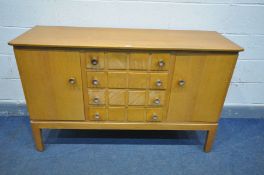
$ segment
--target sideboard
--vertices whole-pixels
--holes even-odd
[[[41,152],[44,148],[41,133],[41,129],[69,129],[146,130],[201,130],[208,131],[204,149],[206,153],[211,150],[221,112],[239,52],[242,48],[216,32],[210,31],[188,31],[141,29],[86,28],[73,27],[37,26],[8,43],[13,46],[28,109],[36,148]]]

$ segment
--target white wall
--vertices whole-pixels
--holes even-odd
[[[225,105],[264,105],[264,4],[264,0],[160,0],[93,0],[7,0],[0,0],[0,102],[24,102],[24,98],[12,49],[7,42],[35,25],[52,25],[75,26],[112,27],[139,28],[178,29],[205,30],[214,30],[219,32],[244,47],[246,51],[240,54],[239,59]]]

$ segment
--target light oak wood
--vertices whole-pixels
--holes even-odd
[[[9,43],[14,46],[15,53],[29,111],[33,135],[37,150],[42,151],[44,147],[42,142],[41,129],[112,129],[141,130],[202,130],[207,131],[207,136],[204,151],[209,152],[212,148],[221,111],[236,62],[239,51],[244,50],[215,32],[156,30],[120,29],[88,28],[60,27],[42,27],[38,26]]]
[[[109,105],[126,105],[127,91],[123,90],[115,89],[111,89],[110,91],[109,89],[108,96],[109,100],[107,101],[109,101]]]
[[[82,54],[85,59],[86,63],[86,68],[91,69],[104,69],[105,65],[105,57],[104,52],[83,52]],[[92,61],[95,60],[97,61],[97,64],[96,65],[92,64]]]
[[[120,52],[108,52],[106,57],[107,59],[108,65],[108,69],[112,69],[116,70],[117,68],[117,70],[122,69],[120,70],[125,69],[127,69],[128,65],[128,53]]]
[[[149,85],[148,86],[149,82],[149,74],[145,73],[136,73],[132,72],[134,73],[129,73],[128,76],[128,86],[129,88],[142,89],[146,89]]]
[[[127,121],[132,122],[142,122],[146,120],[146,110],[144,108],[130,107],[127,110]]]
[[[88,115],[89,120],[96,121],[102,121],[107,120],[107,112],[105,108],[106,107],[90,107]],[[95,116],[98,115],[98,118]]]
[[[19,46],[57,47],[72,48],[97,48],[120,49],[133,49],[156,50],[167,50],[210,51],[229,51],[236,52],[241,51],[244,49],[227,39],[217,32],[211,31],[203,31],[165,30],[143,29],[125,29],[103,28],[66,27],[44,26],[37,26],[9,42],[10,45]]]
[[[170,60],[171,55],[167,53],[154,53],[151,55],[150,70],[164,71],[169,70],[170,63],[171,59]],[[163,66],[159,65],[159,62],[164,62],[164,65]]]
[[[88,90],[88,98],[89,104],[94,105],[104,105],[106,102],[106,91],[104,90]]]
[[[128,91],[128,105],[132,105],[132,106],[134,105],[145,106],[146,102],[146,91]]]
[[[128,82],[128,76],[126,72],[108,72],[108,87],[111,88],[127,88],[128,84],[127,86]]]
[[[152,89],[166,89],[167,87],[168,81],[167,81],[169,76],[168,75],[167,73],[151,73],[150,76],[150,83],[149,88]],[[160,85],[158,84],[160,81]]]
[[[88,73],[87,71],[87,87],[96,88],[102,88],[107,86],[107,74],[104,72],[93,72],[89,71]],[[95,82],[96,80],[96,84]]]
[[[108,120],[111,121],[125,121],[123,122],[127,121],[126,118],[126,111],[127,111],[125,107],[109,107],[108,112]]]
[[[210,152],[212,148],[213,144],[216,134],[216,132],[218,125],[213,126],[215,127],[210,128],[207,132],[206,140],[204,148],[205,153],[206,152]]]
[[[38,125],[34,123],[31,123],[32,132],[33,138],[35,142],[35,146],[38,151],[43,151],[44,149],[43,141],[42,140],[42,129],[38,127]]]
[[[74,51],[60,50],[46,50],[24,49],[15,49],[16,58],[26,100],[28,109],[32,120],[85,120],[83,98],[82,83],[79,53]],[[70,78],[74,78],[76,82],[73,84],[68,83]]]
[[[237,58],[237,54],[221,54],[199,53],[194,54],[192,53],[185,53],[181,54],[176,54],[176,61],[173,78],[173,81],[171,89],[170,99],[167,117],[167,121],[172,122],[181,122],[179,121],[188,122],[196,121],[207,122],[217,122],[220,116],[220,114],[225,98],[226,94],[232,75],[233,71]],[[181,79],[185,81],[185,85],[181,87],[178,83]]]

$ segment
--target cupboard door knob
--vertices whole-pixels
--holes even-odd
[[[74,77],[70,77],[68,81],[68,83],[72,85],[76,84],[76,78]]]
[[[97,65],[98,63],[98,61],[95,57],[91,59],[91,64],[93,65]]]
[[[157,98],[153,101],[155,103],[153,104],[159,105],[160,104],[160,100],[161,99]]]
[[[156,86],[159,87],[163,86],[162,85],[162,81],[161,80],[157,80],[156,82]]]
[[[160,67],[164,67],[165,66],[165,62],[163,60],[159,60],[158,65]]]
[[[98,97],[94,97],[93,102],[96,104],[98,104],[100,101]]]
[[[155,121],[159,120],[158,119],[158,116],[154,113],[152,116],[152,120]]]
[[[178,83],[179,86],[182,87],[185,85],[185,81],[183,80],[179,80]]]
[[[99,80],[94,79],[93,81],[92,79],[92,84],[94,85],[98,85],[99,84]]]
[[[94,116],[94,119],[99,120],[100,119],[100,115],[97,111]]]

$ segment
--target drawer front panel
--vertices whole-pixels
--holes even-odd
[[[170,76],[169,72],[172,67],[170,65],[172,57],[170,53],[146,52],[118,51],[103,51],[101,52],[93,52],[84,54],[83,59],[85,59],[85,66],[83,66],[85,78],[87,81],[87,95],[85,95],[86,111],[90,111],[89,108],[98,109],[104,108],[104,116],[101,120],[106,120],[110,122],[118,121],[129,122],[147,122],[162,121],[167,118],[164,115],[167,107],[165,100],[169,94],[170,86],[169,80]],[[99,59],[97,67],[90,61],[93,58]],[[96,120],[92,117],[87,117],[87,120]]]
[[[92,107],[90,108],[89,109],[88,115],[89,119],[89,120],[96,121],[103,121],[107,120],[107,113],[105,108],[103,107]]]
[[[88,94],[89,102],[90,105],[104,105],[105,103],[105,97],[106,95],[105,90],[88,90]]]
[[[127,53],[117,52],[111,52],[107,53],[107,65],[109,66],[107,66],[109,70],[116,70],[114,69],[118,70],[127,69],[128,65],[128,55]]]
[[[144,106],[146,102],[146,92],[144,91],[128,91],[128,105],[137,105]]]
[[[170,60],[170,54],[162,53],[155,53],[151,55],[151,57],[150,70],[154,70],[163,71],[169,70]]]
[[[152,106],[163,106],[165,101],[165,91],[149,91],[149,99],[148,104]]]
[[[104,72],[87,72],[87,87],[94,88],[101,88],[106,87],[107,83],[107,74]]]
[[[111,89],[110,91],[109,89],[108,96],[109,105],[125,105],[126,103],[126,91],[124,90],[115,90]]]
[[[87,52],[82,55],[85,57],[86,67],[88,69],[104,69],[105,65],[104,52]]]
[[[168,74],[166,73],[151,73],[150,76],[150,89],[166,89],[167,87]]]
[[[129,69],[132,70],[147,70],[149,66],[149,54],[147,53],[132,53],[130,54],[129,63]]]
[[[141,122],[145,121],[146,117],[146,110],[143,108],[128,108],[127,111],[127,120],[133,122]]]
[[[145,73],[129,73],[128,78],[129,88],[142,89],[146,89],[148,87],[149,81],[149,74]]]
[[[127,73],[123,72],[109,72],[108,75],[108,87],[111,88],[127,88]]]
[[[108,112],[108,120],[111,121],[126,121],[126,108],[122,107],[109,107]]]
[[[163,114],[162,113],[162,108],[149,108],[148,107],[147,112],[146,116],[147,114],[146,120],[149,121],[154,122],[158,122],[162,121]]]

